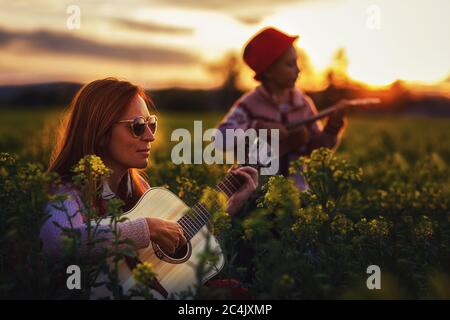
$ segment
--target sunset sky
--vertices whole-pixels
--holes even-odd
[[[256,0],[134,0],[122,1],[0,0],[0,84],[15,84],[54,81],[73,81],[84,82],[108,76],[115,76],[133,81],[148,88],[175,86],[209,88],[219,85],[222,79],[209,70],[208,65],[218,63],[228,51],[241,55],[243,45],[255,33],[265,26],[274,26],[288,33],[301,35],[296,45],[307,53],[315,69],[320,72],[328,67],[337,48],[344,48],[348,58],[348,73],[351,78],[373,85],[386,85],[398,79],[429,84],[450,80],[450,0]],[[70,15],[66,11],[69,5],[77,5],[81,11],[81,29],[67,29],[66,22]]]

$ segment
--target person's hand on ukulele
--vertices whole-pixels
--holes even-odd
[[[242,186],[229,198],[227,212],[233,217],[241,208],[258,186],[258,171],[254,168],[246,166],[248,167],[242,167],[235,169],[231,169],[231,172],[241,178],[239,179],[244,181]]]
[[[304,126],[299,126],[301,127],[294,128],[288,131],[288,135],[284,140],[280,139],[280,156],[282,156],[289,152],[297,150],[304,145],[308,144],[310,138],[308,129]]]
[[[330,115],[328,119],[327,123],[325,127],[325,131],[331,134],[335,135],[339,132],[341,128],[345,126],[347,120],[346,119],[347,107],[352,105],[351,104],[351,100],[350,100],[343,99],[338,102],[337,106],[338,106],[337,110]]]

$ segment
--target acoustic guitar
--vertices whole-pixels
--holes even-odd
[[[213,265],[208,266],[209,271],[201,281],[204,283],[219,273],[224,265],[224,258],[218,241],[210,232],[207,225],[211,217],[211,213],[206,209],[206,205],[198,201],[191,209],[172,192],[164,188],[154,187],[145,192],[136,205],[122,216],[132,220],[148,217],[156,217],[177,222],[182,228],[187,241],[186,245],[177,249],[175,253],[169,254],[153,242],[147,248],[138,250],[138,260],[123,259],[119,263],[118,271],[120,283],[125,293],[137,285],[133,276],[132,271],[137,264],[144,262],[149,262],[157,275],[151,286],[153,296],[157,299],[178,298],[180,293],[190,291],[195,293],[195,286],[198,282],[196,274],[196,268],[200,262],[199,255],[207,249],[217,255],[217,262]],[[243,178],[230,172],[215,188],[230,198],[243,184]],[[111,295],[104,285],[92,291],[91,300]],[[110,219],[106,218],[101,224],[110,224]],[[208,204],[208,207],[214,207],[215,204]]]

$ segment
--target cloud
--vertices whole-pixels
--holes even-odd
[[[274,0],[248,0],[244,1],[240,0],[210,0],[206,1],[190,0],[154,0],[155,3],[167,5],[176,7],[180,7],[201,9],[205,9],[228,10],[233,11],[237,9],[257,9],[263,7],[276,7],[282,5],[297,3],[306,0],[279,0],[275,2]]]
[[[157,4],[179,8],[194,9],[220,11],[230,15],[235,19],[244,24],[258,24],[267,16],[273,13],[276,9],[285,5],[308,1],[309,0],[280,0],[276,1],[272,0],[248,0],[244,1],[240,0],[210,0],[206,1],[190,0],[153,0]]]
[[[194,33],[194,29],[161,24],[144,22],[134,20],[118,18],[112,20],[115,24],[134,30],[146,32],[157,33],[162,33],[178,35],[189,35]]]
[[[241,14],[233,15],[235,16],[233,17],[241,23],[247,25],[256,25],[262,23],[262,22],[264,18],[267,14],[260,13],[259,15],[239,15]]]
[[[23,45],[29,50],[65,55],[77,55],[118,60],[127,60],[139,63],[147,63],[152,64],[156,63],[169,64],[192,64],[198,62],[198,57],[189,53],[173,49],[156,47],[145,45],[129,45],[104,43],[64,33],[60,33],[44,30],[37,30],[28,32],[20,31],[11,31],[0,28],[0,48],[5,48],[10,44],[17,42]]]
[[[5,30],[0,29],[0,47],[2,47],[8,45],[15,37],[14,33],[10,32],[9,32]]]

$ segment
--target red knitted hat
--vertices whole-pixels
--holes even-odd
[[[249,41],[245,47],[243,57],[244,60],[251,69],[256,73],[254,77],[257,80],[261,80],[260,76],[286,51],[299,36],[290,36],[274,28],[270,27],[265,29],[264,29],[257,34]]]

